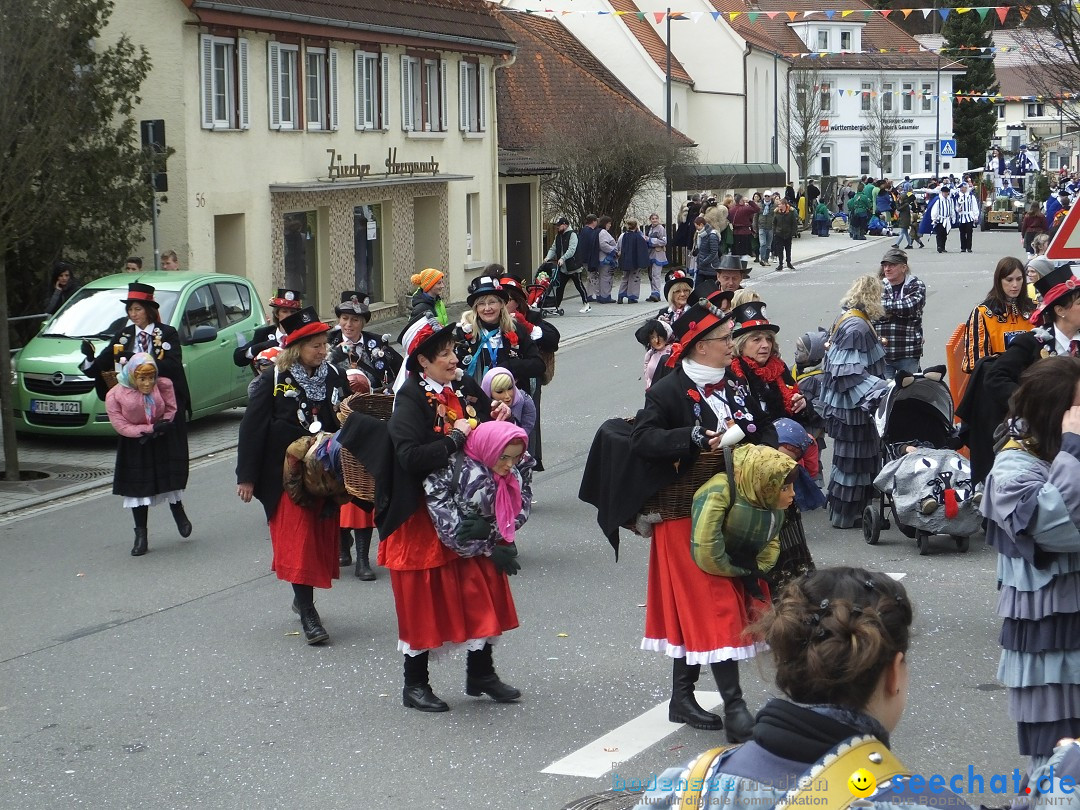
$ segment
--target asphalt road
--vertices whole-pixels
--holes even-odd
[[[347,575],[317,601],[333,643],[317,649],[304,645],[290,607],[291,589],[268,572],[270,549],[261,509],[236,499],[229,453],[194,468],[186,501],[196,532],[182,542],[163,507],[151,511],[149,555],[130,558],[130,519],[113,496],[84,497],[0,522],[0,581],[6,624],[0,639],[0,808],[262,808],[313,805],[325,808],[559,808],[578,797],[611,787],[612,774],[591,778],[542,773],[545,767],[668,699],[671,666],[663,656],[640,651],[648,546],[627,534],[618,564],[596,526],[594,512],[575,498],[582,467],[595,426],[610,416],[633,414],[641,402],[641,352],[629,331],[600,334],[560,352],[556,381],[543,393],[546,472],[537,477],[534,515],[519,537],[523,570],[512,583],[522,624],[495,648],[500,676],[526,693],[519,705],[501,705],[463,695],[464,655],[432,665],[432,687],[453,706],[448,714],[428,715],[403,709],[393,605],[386,571],[372,584]],[[977,536],[964,556],[942,541],[938,552],[925,558],[895,529],[884,533],[879,547],[866,546],[860,532],[830,530],[820,511],[805,518],[817,565],[854,564],[902,575],[916,609],[908,710],[892,745],[909,767],[924,774],[1010,773],[1021,766],[1004,690],[993,682],[998,654],[994,558]],[[833,321],[840,296],[857,273],[873,271],[886,245],[880,240],[860,250],[756,281],[787,355],[800,332]],[[913,271],[928,284],[927,361],[942,361],[944,340],[987,290],[997,257],[1019,249],[1016,234],[975,234],[976,254],[912,252]],[[681,727],[615,768],[622,777],[644,778],[721,741],[716,734]],[[748,702],[757,708],[771,692],[766,666],[743,666]],[[610,751],[613,763],[626,759],[624,751]]]

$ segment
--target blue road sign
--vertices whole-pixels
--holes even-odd
[[[956,157],[956,139],[944,139],[939,141],[939,155],[942,157]]]

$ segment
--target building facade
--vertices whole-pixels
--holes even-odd
[[[481,0],[429,0],[424,6],[400,0],[365,0],[333,6],[322,2],[258,0],[118,0],[109,33],[126,35],[148,49],[154,64],[135,117],[164,122],[166,144],[175,151],[168,160],[168,192],[159,203],[159,248],[177,250],[182,269],[214,270],[248,276],[268,295],[279,285],[297,290],[326,317],[344,289],[368,293],[376,316],[400,313],[413,273],[430,265],[446,271],[454,298],[461,298],[472,274],[504,253],[503,222],[499,208],[499,169],[494,104],[494,73],[512,60],[513,42]],[[147,232],[146,255],[154,251]]]

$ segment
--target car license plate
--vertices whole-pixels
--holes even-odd
[[[30,410],[35,413],[48,414],[81,414],[81,403],[70,401],[61,401],[39,400],[32,399],[30,403]]]

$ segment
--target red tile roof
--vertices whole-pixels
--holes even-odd
[[[553,133],[573,126],[575,120],[600,120],[621,121],[629,113],[661,132],[666,132],[666,123],[647,108],[578,40],[559,22],[542,16],[501,9],[496,16],[517,44],[516,59],[512,65],[495,71],[499,146],[511,150],[525,150],[542,146]],[[693,141],[674,129],[672,135],[675,146],[690,146]]]
[[[610,5],[617,11],[628,12],[618,16],[661,70],[666,72],[667,50],[666,43],[647,19],[641,19],[638,15],[640,8],[631,0],[609,0]],[[671,62],[671,77],[673,81],[679,81],[693,85],[693,79],[678,60],[672,55]]]
[[[763,49],[783,53],[807,53],[812,52],[792,29],[789,23],[830,19],[822,12],[856,9],[872,10],[872,6],[860,0],[759,0],[753,4],[739,0],[709,0],[716,10],[723,13],[722,18],[744,39]],[[937,56],[930,53],[894,53],[861,53],[833,54],[809,60],[815,67],[877,70],[932,69],[937,68]],[[879,49],[896,50],[902,48],[919,49],[919,43],[889,19],[876,12],[866,15],[858,12],[843,19],[849,22],[865,23],[862,27],[862,48],[864,52]],[[947,70],[964,68],[943,60],[941,67]],[[728,15],[734,12],[741,12],[732,22]],[[783,12],[797,12],[794,18]],[[804,17],[806,11],[818,12]],[[752,21],[749,14],[757,15]]]

